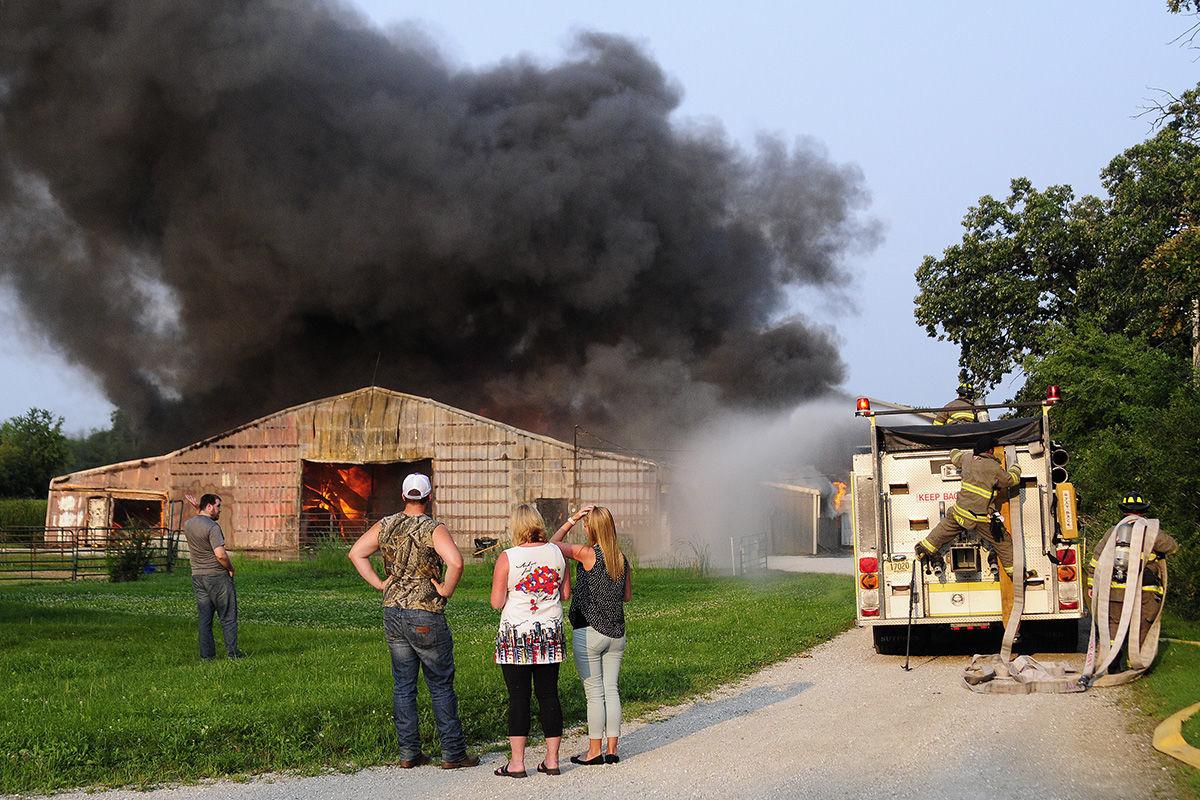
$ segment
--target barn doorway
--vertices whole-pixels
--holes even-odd
[[[324,540],[353,541],[381,518],[403,509],[402,483],[405,477],[414,472],[424,474],[432,480],[432,459],[414,461],[364,464],[302,461],[300,537],[300,547],[312,547]]]
[[[163,527],[163,520],[164,504],[163,500],[139,498],[128,498],[114,497],[112,508],[112,527],[122,529],[157,529]]]

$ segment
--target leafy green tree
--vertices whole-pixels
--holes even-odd
[[[915,274],[920,291],[916,299],[916,319],[932,337],[957,343],[961,351],[960,363],[977,383],[991,387],[1029,355],[1037,355],[1040,334],[1047,326],[1071,314],[1079,273],[1095,269],[1098,263],[1094,231],[1103,215],[1099,201],[1089,196],[1077,201],[1069,186],[1053,186],[1038,192],[1025,177],[1012,180],[1009,196],[1004,201],[985,195],[963,218],[963,241],[947,248],[941,259],[927,256]]]
[[[1194,221],[1200,220],[1200,146],[1195,139],[1200,121],[1200,88],[1190,90],[1169,107],[1167,123],[1153,137],[1118,154],[1100,173],[1106,197],[1085,196],[1076,200],[1070,186],[1052,186],[1039,192],[1026,178],[1014,179],[1006,200],[985,196],[964,216],[962,241],[947,248],[941,257],[926,257],[917,271],[916,319],[931,336],[958,344],[961,364],[981,387],[991,387],[1025,358],[1043,354],[1044,334],[1053,323],[1070,323],[1083,316],[1097,320],[1105,331],[1145,337],[1182,358],[1189,357],[1198,337],[1194,327],[1200,290],[1200,238]]]
[[[1073,455],[1068,469],[1078,489],[1085,534],[1093,543],[1119,519],[1118,497],[1131,490],[1141,491],[1153,504],[1153,513],[1181,544],[1181,552],[1170,563],[1169,606],[1188,617],[1200,614],[1200,391],[1189,378],[1186,364],[1153,345],[1149,339],[1103,332],[1095,321],[1085,320],[1073,330],[1058,324],[1047,331],[1043,346],[1048,355],[1028,359],[1024,365],[1031,385],[1057,384],[1068,388],[1065,400],[1050,411],[1055,435]]]
[[[110,419],[110,427],[106,429],[94,429],[84,436],[70,438],[69,443],[71,454],[66,469],[71,472],[133,459],[144,455],[142,436],[126,414],[119,409],[112,412]]]
[[[69,455],[67,440],[62,431],[63,419],[52,415],[48,410],[33,408],[25,414],[11,418],[0,424],[0,495],[8,497],[45,497],[50,479],[61,471]]]

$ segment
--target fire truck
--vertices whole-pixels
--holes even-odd
[[[1078,619],[1082,616],[1080,555],[1082,551],[1074,489],[1065,470],[1067,455],[1050,437],[1048,409],[1059,399],[1059,387],[1050,387],[1045,401],[1037,403],[981,405],[976,408],[1011,408],[1022,417],[947,425],[887,423],[904,415],[927,414],[941,409],[872,410],[870,398],[858,398],[856,414],[869,424],[869,443],[853,454],[850,488],[858,625],[871,627],[876,651],[883,653],[904,652],[911,605],[912,639],[921,643],[936,631],[984,629],[1002,625],[1001,575],[987,543],[968,531],[914,569],[914,548],[938,523],[957,499],[962,475],[950,459],[953,448],[969,452],[980,437],[990,433],[1000,444],[995,453],[1005,466],[1018,465],[1021,477],[1017,486],[997,496],[997,513],[1009,534],[1024,544],[1025,574],[1012,579],[1024,581],[1025,598],[1021,624],[1073,644]]]

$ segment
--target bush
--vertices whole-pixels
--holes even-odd
[[[140,577],[151,562],[155,532],[151,530],[135,528],[114,532],[108,543],[106,555],[110,580],[115,583],[134,581]]]
[[[11,527],[42,527],[45,523],[48,504],[46,499],[11,498],[9,499],[0,499],[0,528]]]

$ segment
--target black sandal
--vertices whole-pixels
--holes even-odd
[[[560,775],[561,773],[559,768],[550,768],[546,766],[545,761],[542,761],[537,768],[537,772],[549,775]]]
[[[605,754],[604,759],[606,764],[615,764],[620,762],[620,757],[616,754]]]
[[[602,765],[606,762],[603,753],[591,759],[586,759],[579,756],[571,756],[570,761],[575,764],[585,766],[598,765]]]
[[[527,778],[527,771],[509,771],[507,762],[501,767],[494,770],[494,776],[517,778]]]

